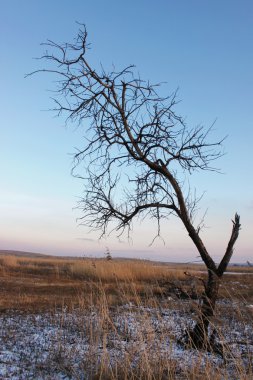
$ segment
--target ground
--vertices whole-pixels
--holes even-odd
[[[143,262],[106,262],[102,260],[94,261],[78,262],[79,269],[76,273],[74,262],[34,259],[17,259],[12,261],[6,257],[2,262],[0,282],[1,286],[0,323],[0,379],[20,380],[25,379],[149,379],[253,379],[252,367],[253,349],[253,323],[252,272],[242,274],[237,268],[237,274],[227,275],[221,290],[221,294],[212,324],[217,329],[217,341],[223,346],[223,356],[212,352],[200,351],[184,346],[182,338],[189,327],[193,325],[198,313],[198,297],[201,291],[199,281],[193,277],[183,276],[183,266],[173,267]],[[197,268],[188,267],[192,274],[196,273]],[[86,270],[80,271],[82,264]]]

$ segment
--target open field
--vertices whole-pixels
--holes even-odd
[[[213,323],[217,326],[218,338],[224,349],[224,356],[210,352],[198,351],[182,346],[180,339],[187,328],[193,324],[198,314],[198,299],[201,295],[202,290],[200,278],[204,278],[203,267],[198,265],[165,264],[134,260],[77,259],[22,255],[9,255],[5,252],[0,257],[0,317],[1,321],[0,338],[0,379],[171,379],[253,379],[252,367],[253,349],[253,267],[231,267],[232,274],[226,274],[220,289],[220,297]]]

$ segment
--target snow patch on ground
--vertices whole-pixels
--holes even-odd
[[[41,380],[50,379],[54,380],[73,379],[89,379],[91,373],[95,373],[100,363],[105,361],[112,366],[127,359],[134,368],[147,354],[151,361],[158,357],[176,363],[177,372],[185,371],[198,361],[200,368],[205,366],[207,362],[230,373],[230,379],[236,379],[235,358],[239,358],[244,361],[245,368],[250,365],[249,358],[253,356],[253,338],[252,325],[243,323],[235,319],[229,320],[229,324],[225,320],[224,343],[230,342],[231,357],[225,361],[218,355],[202,352],[201,357],[198,351],[184,348],[177,342],[188,326],[193,324],[193,319],[178,309],[139,307],[130,304],[105,312],[98,310],[75,310],[71,312],[64,310],[59,312],[34,315],[35,314],[7,313],[0,316],[0,379],[24,380],[31,379]]]

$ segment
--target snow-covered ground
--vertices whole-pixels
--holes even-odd
[[[71,311],[63,310],[52,313],[38,314],[29,314],[13,312],[4,313],[0,317],[0,379],[24,380],[31,379],[41,380],[50,379],[54,380],[71,379],[89,379],[93,377],[101,366],[111,367],[128,365],[133,368],[143,365],[164,361],[174,366],[175,378],[184,379],[186,373],[196,366],[204,373],[207,367],[224,373],[224,378],[239,379],[239,372],[247,375],[250,370],[253,353],[253,338],[252,323],[243,321],[229,313],[220,320],[222,326],[223,342],[228,348],[226,360],[217,355],[184,348],[177,341],[182,335],[188,325],[194,323],[189,314],[178,307],[146,307],[129,304],[109,310],[102,306],[95,310],[77,310]]]

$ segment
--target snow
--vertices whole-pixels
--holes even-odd
[[[253,339],[252,324],[238,321],[234,318],[229,319],[229,323],[224,319],[224,344],[230,341],[231,356],[226,363],[220,356],[204,352],[200,353],[195,350],[185,348],[179,344],[178,340],[188,326],[193,324],[193,320],[189,314],[178,308],[168,309],[164,307],[154,308],[129,304],[109,310],[96,309],[90,310],[77,309],[72,311],[64,309],[53,313],[35,314],[28,314],[11,311],[0,316],[0,379],[25,380],[29,379],[44,380],[89,379],[92,373],[94,374],[101,363],[106,361],[112,366],[128,360],[132,367],[136,366],[146,355],[151,361],[156,359],[157,355],[165,360],[174,360],[178,372],[187,370],[196,363],[203,369],[207,362],[220,369],[226,368],[230,375],[230,379],[237,379],[233,358],[243,358],[245,367],[249,366],[249,358],[253,356]],[[246,345],[238,342],[251,342]]]

